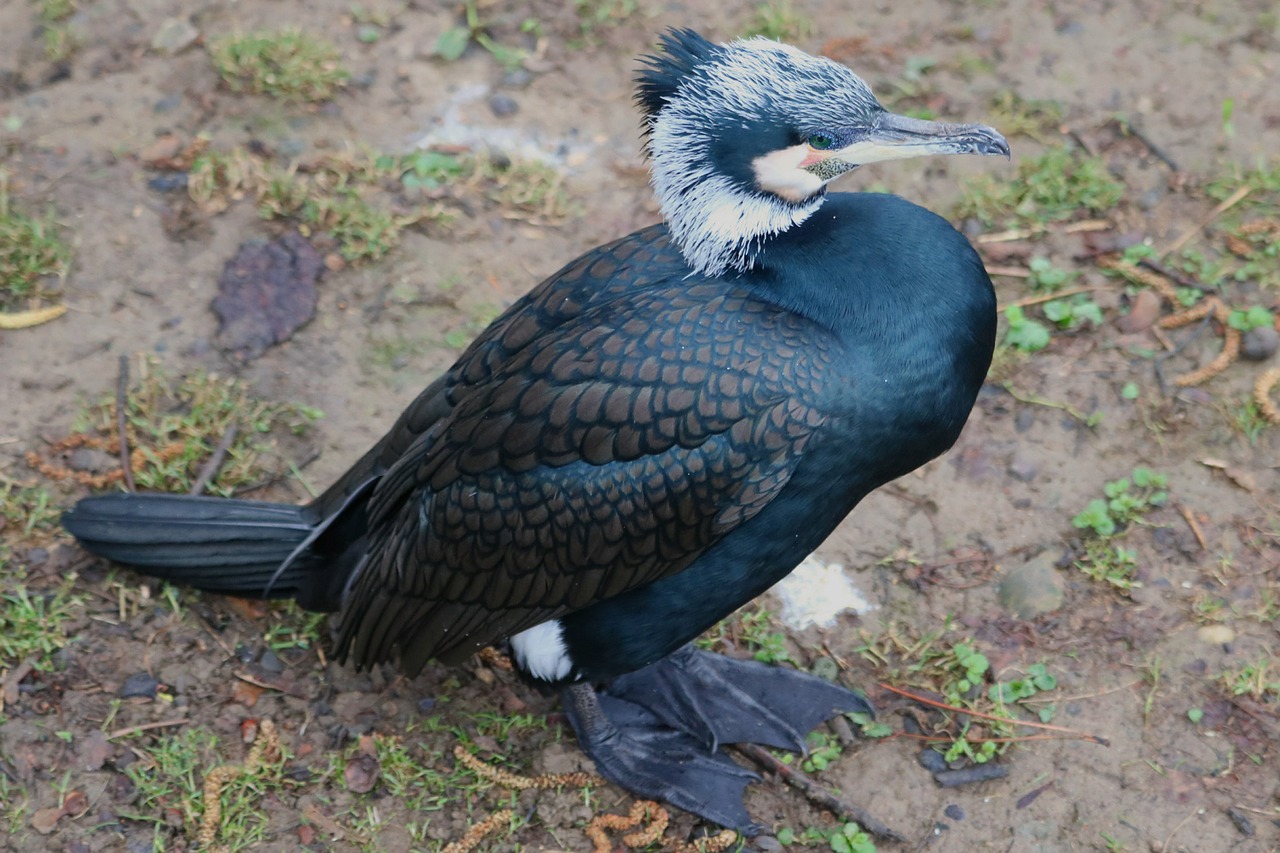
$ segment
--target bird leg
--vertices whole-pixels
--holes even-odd
[[[602,693],[583,683],[564,688],[562,701],[584,751],[593,759],[602,775],[635,794],[664,801],[716,823],[754,836],[763,828],[751,821],[742,801],[746,786],[759,777],[731,760],[718,747],[725,743],[755,743],[804,752],[804,734],[822,721],[842,711],[871,712],[869,704],[856,694],[804,673],[748,661],[735,660],[685,647],[659,662],[614,680]]]

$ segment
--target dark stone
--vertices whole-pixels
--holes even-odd
[[[152,191],[161,192],[173,192],[186,191],[188,184],[188,173],[169,173],[158,175],[148,180],[147,185]]]
[[[942,754],[930,748],[920,750],[917,759],[921,766],[932,773],[944,771],[947,769],[947,764]]]
[[[156,695],[159,683],[153,676],[146,672],[140,672],[132,675],[127,678],[120,690],[120,697],[125,698],[143,697],[153,699]]]
[[[1039,469],[1039,465],[1028,451],[1020,449],[1014,453],[1007,467],[1008,473],[1017,480],[1024,482],[1029,482],[1037,476]]]
[[[965,813],[962,807],[957,804],[949,804],[944,811],[944,815],[948,818],[955,821],[962,821],[965,817]]]
[[[259,662],[260,667],[266,672],[274,674],[279,674],[283,672],[285,668],[283,663],[274,650],[267,648],[263,652]]]
[[[247,362],[257,358],[268,348],[288,340],[294,332],[314,316],[317,300],[316,284],[324,268],[321,256],[309,241],[294,231],[270,242],[256,240],[243,243],[235,257],[228,261],[219,280],[219,292],[212,303],[220,321],[219,346]]]
[[[1280,345],[1280,334],[1273,326],[1260,326],[1252,329],[1244,333],[1241,340],[1240,352],[1242,357],[1248,360],[1261,361],[1269,358],[1275,354]]]
[[[514,99],[507,95],[499,93],[491,96],[488,103],[491,111],[495,116],[501,117],[505,117],[513,115],[519,110],[519,105]]]

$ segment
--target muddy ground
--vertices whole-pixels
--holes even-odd
[[[1019,272],[1037,255],[1074,274],[1103,311],[1102,327],[1058,334],[1043,352],[1003,361],[953,452],[868,499],[817,553],[844,569],[876,609],[788,635],[793,659],[835,659],[846,682],[866,688],[896,732],[913,706],[876,685],[887,674],[859,649],[886,633],[972,637],[1005,681],[1039,662],[1056,678],[1054,723],[1108,738],[1109,748],[1077,740],[1030,740],[1000,757],[1006,778],[944,790],[917,761],[919,743],[907,737],[857,741],[817,777],[911,840],[878,842],[880,850],[1003,850],[1256,851],[1280,849],[1275,645],[1280,576],[1280,427],[1241,430],[1238,416],[1265,364],[1240,361],[1195,388],[1173,383],[1221,350],[1221,326],[1206,321],[1168,332],[1124,324],[1140,289],[1099,269],[1099,245],[1144,239],[1159,250],[1189,232],[1192,248],[1222,237],[1205,184],[1274,156],[1280,131],[1280,31],[1269,2],[803,2],[789,8],[812,27],[793,41],[851,64],[887,99],[963,121],[993,121],[993,99],[1003,92],[1060,103],[1062,117],[1037,137],[1014,136],[1014,163],[956,160],[894,164],[845,178],[845,188],[877,186],[948,213],[974,174],[1012,180],[1020,161],[1055,145],[1084,146],[1124,182],[1125,197],[1088,230],[1007,236],[982,244],[1004,305],[1032,294]],[[663,26],[688,25],[721,40],[753,27],[754,6],[708,3],[479,4],[499,42],[529,51],[514,73],[476,44],[454,62],[431,55],[440,34],[462,20],[452,3],[272,2],[183,4],[166,0],[80,0],[64,25],[76,40],[68,59],[49,60],[35,2],[12,0],[0,9],[0,159],[14,204],[54,212],[74,256],[60,293],[70,312],[53,323],[0,333],[0,475],[47,488],[65,506],[84,490],[43,479],[24,458],[69,432],[81,406],[113,391],[119,355],[149,354],[174,376],[200,368],[242,377],[261,398],[301,402],[326,414],[290,457],[305,468],[253,496],[296,501],[345,470],[488,316],[581,251],[657,219],[638,151],[637,119],[629,101],[633,59]],[[360,675],[327,662],[322,648],[267,642],[295,617],[190,593],[172,601],[131,575],[82,559],[61,537],[6,524],[9,594],[49,595],[75,570],[65,648],[37,655],[38,669],[14,679],[19,660],[0,660],[8,695],[0,716],[0,848],[15,850],[193,849],[198,844],[201,781],[212,767],[246,761],[251,727],[268,718],[279,727],[288,763],[242,789],[237,822],[212,842],[255,849],[434,850],[505,804],[516,811],[484,850],[586,850],[591,815],[627,811],[629,798],[611,787],[514,794],[453,769],[456,742],[527,772],[587,769],[555,715],[555,704],[484,662],[401,680],[390,669]],[[316,317],[290,340],[246,364],[220,348],[211,302],[222,267],[245,240],[282,233],[245,199],[214,215],[148,185],[161,173],[142,161],[161,135],[207,136],[218,151],[254,143],[283,163],[359,146],[399,154],[424,144],[495,148],[512,157],[540,157],[562,174],[570,211],[549,219],[475,202],[449,224],[411,227],[385,259],[335,266],[320,281]],[[219,81],[203,43],[230,32],[295,25],[333,41],[352,76],[347,89],[319,107],[232,92]],[[1071,518],[1137,465],[1167,474],[1170,498],[1126,535],[1141,586],[1126,593],[1075,568],[1084,546]],[[833,827],[833,817],[771,778],[750,792],[751,812],[780,836]],[[998,601],[1001,581],[1037,559],[1066,594],[1060,609],[1023,620]],[[189,21],[200,39],[171,56],[151,46],[166,19]],[[1277,307],[1273,284],[1229,280],[1226,303]],[[1228,680],[1253,673],[1258,689],[1235,693]],[[669,836],[687,837],[692,821],[676,814]],[[582,9],[605,11],[584,39]],[[1003,229],[958,220],[974,237]],[[771,836],[747,848],[779,849]],[[1141,133],[1119,132],[1117,115]]]

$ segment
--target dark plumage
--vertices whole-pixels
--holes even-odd
[[[714,46],[689,31],[675,31],[640,72],[638,97],[666,221],[586,253],[511,306],[408,408],[391,431],[324,495],[306,507],[156,495],[115,495],[85,499],[64,517],[67,528],[90,550],[172,580],[222,592],[293,597],[309,608],[337,611],[337,654],[361,667],[393,659],[412,675],[433,657],[448,663],[510,637],[517,666],[534,680],[561,686],[579,738],[606,775],[640,794],[661,797],[727,825],[754,830],[739,800],[746,778],[716,747],[737,739],[794,747],[807,729],[838,710],[868,709],[846,690],[681,649],[698,634],[790,572],[869,491],[944,452],[957,438],[989,365],[995,334],[994,297],[981,262],[966,240],[941,218],[892,195],[825,193],[826,182],[866,161],[932,153],[1009,153],[1002,138],[987,127],[919,122],[887,114],[858,79],[840,66],[761,39]],[[589,686],[614,679],[605,696]]]

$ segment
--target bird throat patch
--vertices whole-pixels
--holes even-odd
[[[802,165],[813,150],[806,144],[801,144],[774,151],[756,158],[752,163],[756,186],[760,191],[768,193],[794,204],[802,203],[818,194],[829,180],[839,175],[838,170],[829,177],[819,173],[819,169],[827,163],[836,168],[841,164],[822,161],[809,165]]]

